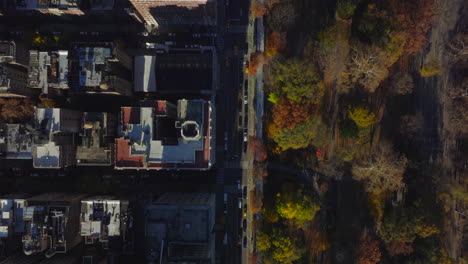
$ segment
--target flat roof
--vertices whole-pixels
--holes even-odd
[[[201,99],[197,100],[178,100],[177,114],[172,117],[168,116],[162,117],[157,116],[162,112],[162,101],[156,102],[153,107],[122,107],[121,138],[116,140],[116,168],[151,168],[155,169],[166,168],[208,168],[210,164],[211,119],[211,111],[210,102]],[[157,129],[163,129],[157,126],[164,126],[167,125],[173,135],[163,135],[157,133]],[[196,129],[195,134],[187,134],[186,128]],[[156,122],[159,121],[166,120],[163,122]]]
[[[155,68],[156,56],[136,56],[135,59],[134,82],[134,88],[135,92],[156,92],[156,73]]]
[[[100,86],[104,78],[103,73],[103,69],[106,63],[106,59],[112,57],[112,53],[110,48],[104,47],[78,47],[77,50],[79,62],[80,71],[79,76],[79,86],[94,87]]]
[[[28,72],[29,86],[41,88],[44,94],[48,94],[48,87],[61,88],[68,88],[68,51],[66,50],[51,51],[45,52],[34,50],[29,51],[29,66],[30,68]]]
[[[204,193],[166,193],[154,202],[146,205],[145,209],[146,223],[146,239],[149,247],[159,250],[160,242],[164,239],[167,244],[167,254],[169,258],[174,258],[183,257],[191,259],[210,259],[214,249],[214,236],[212,230],[214,223],[215,198],[214,194]]]
[[[81,201],[81,227],[80,232],[82,236],[88,236],[103,239],[106,237],[120,236],[120,223],[121,201],[111,197],[92,197]],[[104,215],[110,216],[108,224],[103,224],[102,219]]]
[[[3,124],[5,143],[4,141],[5,149],[4,147],[6,159],[32,159],[32,130],[28,126],[21,124]]]

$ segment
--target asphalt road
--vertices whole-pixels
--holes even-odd
[[[225,243],[216,243],[223,248],[215,252],[224,254],[221,263],[234,264],[241,263],[241,250],[243,234],[241,227],[241,213],[239,206],[240,191],[238,187],[238,182],[240,183],[242,174],[240,158],[242,153],[244,118],[246,113],[243,98],[244,71],[243,61],[247,53],[246,36],[248,20],[248,7],[250,2],[246,0],[219,0],[218,5],[218,37],[216,41],[220,68],[220,84],[217,93],[217,165],[217,171],[216,182],[218,187],[217,198],[218,209],[225,220],[224,231],[218,236],[222,241],[226,237]],[[224,194],[227,194],[226,208],[224,204]],[[224,208],[228,209],[224,216]]]

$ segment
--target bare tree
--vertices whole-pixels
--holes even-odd
[[[397,93],[401,95],[410,94],[413,92],[414,83],[413,79],[411,75],[407,73],[397,73],[392,79],[393,86],[395,87]]]
[[[370,92],[374,92],[379,85],[388,75],[388,71],[386,67],[383,59],[384,55],[377,47],[363,44],[359,43],[354,43],[351,47],[349,59],[348,64],[349,81],[360,84]]]
[[[367,192],[378,194],[387,191],[394,191],[398,190],[404,186],[403,179],[403,175],[405,171],[407,160],[405,156],[401,155],[401,156],[394,152],[390,143],[382,142],[374,151],[374,152],[367,156],[362,158],[352,166],[352,170],[353,178],[359,181],[363,181]]]
[[[454,36],[454,37],[450,43],[448,44],[448,48],[451,54],[454,58],[456,60],[465,59],[465,61],[468,57],[468,32],[461,32]]]

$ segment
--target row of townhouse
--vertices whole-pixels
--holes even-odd
[[[196,263],[213,264],[215,259],[215,237],[213,232],[215,225],[215,195],[210,193],[166,193],[156,197],[150,196],[138,202],[109,196],[88,196],[81,194],[47,193],[30,197],[24,194],[13,194],[0,196],[0,259],[0,264],[16,263],[68,263],[108,263],[129,263],[122,259],[131,259],[133,263]]]
[[[182,99],[174,103],[164,100],[152,100],[142,101],[140,106],[134,107],[121,107],[120,113],[84,112],[59,108],[35,108],[35,114],[32,124],[4,124],[0,129],[0,157],[7,159],[31,159],[34,168],[58,169],[73,166],[112,166],[116,169],[152,169],[207,170],[213,165],[214,161],[215,140],[212,139],[214,124],[212,116],[214,112],[211,102],[201,99],[188,100]]]

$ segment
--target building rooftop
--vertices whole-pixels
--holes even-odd
[[[16,46],[14,42],[12,41],[0,41],[0,62],[6,62],[13,61],[15,60],[16,52]]]
[[[172,51],[150,56],[136,56],[134,64],[134,92],[140,92],[182,93],[180,94],[195,93],[202,93],[213,90],[213,65],[216,57],[212,50],[206,49],[193,51],[178,52]]]
[[[8,159],[32,159],[32,127],[27,124],[4,124],[0,133],[0,152],[2,156]]]
[[[65,253],[70,249],[80,242],[80,238],[77,234],[79,230],[78,226],[79,210],[80,206],[79,201],[85,196],[80,194],[50,193],[46,193],[41,195],[26,199],[23,217],[26,226],[23,238],[23,251],[26,255],[30,255],[44,252],[47,258],[59,253]]]
[[[74,134],[79,132],[81,116],[79,112],[66,109],[54,108],[36,108],[34,122],[35,131],[33,139],[33,150],[32,154],[33,158],[33,166],[36,168],[56,168],[66,166],[68,158],[67,153],[74,152],[74,150],[69,147],[74,145]]]
[[[212,131],[211,117],[212,111],[210,102],[199,99],[197,100],[179,100],[177,106],[169,102],[162,101],[146,102],[146,106],[138,107],[121,107],[121,137],[116,140],[116,168],[176,169],[208,169],[211,165],[211,137]]]
[[[81,235],[96,238],[101,238],[105,240],[108,236],[120,236],[120,219],[116,217],[120,214],[120,201],[112,198],[113,197],[97,197],[81,201],[81,214],[82,218],[81,225]],[[106,226],[103,222],[109,223]]]
[[[112,10],[114,6],[114,0],[91,0],[91,5],[93,10]]]
[[[6,238],[13,235],[20,234],[24,233],[24,226],[23,215],[25,196],[23,195],[5,195],[0,198],[0,238]]]
[[[103,196],[99,196],[97,197],[92,197],[81,201],[81,227],[80,232],[82,236],[88,237],[93,239],[97,239],[101,242],[108,242],[110,237],[117,237],[121,236],[121,230],[125,224],[120,216],[125,214],[128,206],[128,201],[123,202],[113,197]]]
[[[77,147],[77,154],[76,156],[78,165],[111,165],[112,160],[111,151],[113,149],[114,139],[116,132],[117,120],[114,114],[110,113],[85,112],[82,119],[80,137],[82,142]]]
[[[36,88],[41,88],[44,94],[48,94],[48,87],[65,89],[68,88],[68,51],[64,50],[45,52],[39,52],[36,50],[31,50],[30,53],[29,63],[28,82],[29,86]]]
[[[152,29],[154,29],[164,25],[191,25],[195,24],[210,25],[216,25],[216,1],[212,0],[130,0],[130,1],[140,20]]]
[[[45,14],[59,15],[63,14],[74,15],[84,15],[84,12],[79,8],[80,0],[50,0],[46,1],[42,0],[16,0],[16,10],[33,10],[38,11]]]
[[[102,84],[103,78],[103,70],[107,59],[112,57],[110,48],[100,47],[79,47],[77,51],[78,52],[79,60],[80,73],[79,74],[79,82],[80,86],[93,87],[98,87]]]
[[[157,252],[161,250],[161,241],[165,241],[163,256],[165,260],[164,263],[177,263],[178,260],[200,263],[214,263],[214,238],[213,234],[215,202],[215,198],[213,194],[203,193],[168,193],[160,197],[156,202],[149,204],[145,207],[146,223],[146,238],[149,249]]]

